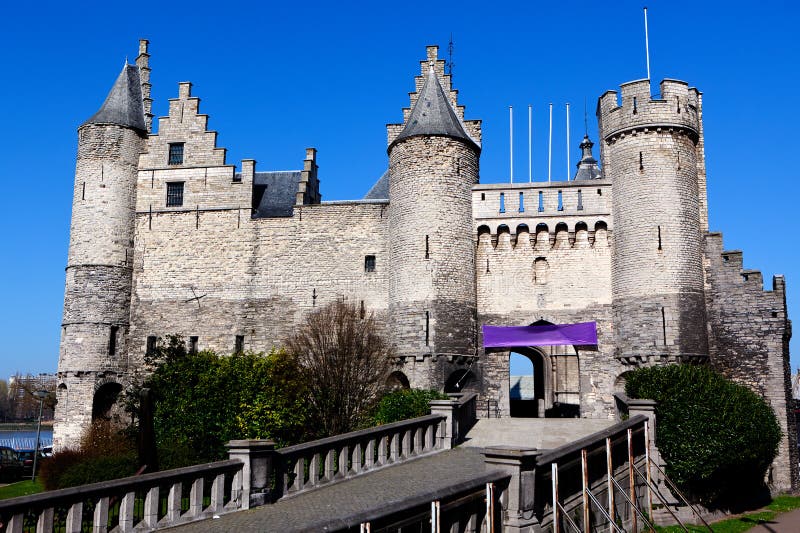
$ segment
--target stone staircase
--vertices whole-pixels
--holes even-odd
[[[605,419],[550,418],[484,418],[477,421],[467,434],[462,445],[468,447],[477,447],[484,448],[494,446],[506,446],[522,448],[554,449],[596,432],[603,430],[613,425],[616,421]]]

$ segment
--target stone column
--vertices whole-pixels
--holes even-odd
[[[458,437],[454,413],[457,402],[456,400],[432,400],[429,402],[431,414],[440,415],[447,418],[440,424],[438,435],[439,445],[439,449],[451,449],[457,442]]]
[[[275,442],[267,440],[231,440],[227,444],[229,459],[238,459],[244,464],[242,474],[243,493],[242,500],[242,508],[246,509],[265,504],[271,495],[271,487],[270,483],[275,466]]]
[[[534,513],[535,500],[534,495],[536,465],[538,456],[542,454],[541,450],[533,448],[522,449],[503,446],[484,448],[485,463],[488,469],[495,469],[503,471],[511,476],[505,501],[504,531],[519,533],[532,533],[539,530],[539,523]]]

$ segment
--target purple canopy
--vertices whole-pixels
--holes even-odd
[[[484,348],[494,348],[563,345],[597,345],[597,339],[596,322],[585,322],[583,323],[555,325],[551,324],[530,326],[483,326]]]

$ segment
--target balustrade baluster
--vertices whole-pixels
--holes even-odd
[[[427,424],[425,428],[425,444],[424,444],[426,453],[434,449],[435,441],[435,425],[431,424]]]
[[[6,531],[8,533],[23,533],[24,514],[14,514],[9,521]]]
[[[108,497],[101,497],[96,503],[93,516],[93,533],[107,533],[108,529],[108,521],[109,499]]]
[[[126,492],[122,498],[120,503],[119,514],[119,529],[120,533],[128,533],[133,531],[134,527],[134,522],[135,492]]]
[[[398,461],[399,457],[399,442],[400,436],[399,432],[395,432],[391,434],[390,447],[390,454],[389,458],[390,462],[394,462]]]
[[[189,500],[189,508],[188,515],[194,517],[198,517],[203,512],[203,501],[204,479],[201,477],[193,481],[191,486]]]
[[[407,429],[403,432],[402,447],[402,458],[406,459],[411,456],[412,431]]]
[[[168,493],[167,504],[167,508],[166,512],[169,523],[176,523],[179,519],[181,515],[182,484],[183,483],[178,482],[171,485]]]
[[[373,467],[375,460],[375,442],[376,442],[374,438],[370,438],[367,442],[365,452],[364,470],[369,470]]]
[[[65,526],[65,533],[80,533],[82,530],[82,518],[83,502],[76,502],[70,506],[67,516]]]
[[[51,533],[53,530],[53,524],[54,510],[51,506],[50,508],[46,508],[40,512],[37,522],[36,527],[36,533]]]
[[[325,460],[325,481],[328,482],[333,480],[334,476],[334,462],[335,452],[333,449],[329,449],[326,453]]]
[[[349,446],[345,445],[339,450],[338,459],[338,477],[343,478],[348,477],[349,473]]]
[[[243,486],[243,477],[242,470],[238,470],[234,475],[231,487],[231,502],[229,502],[229,506],[236,508],[241,508],[241,502]],[[279,477],[276,483],[279,489],[282,488],[285,483],[285,476],[281,476],[279,471],[278,475]]]
[[[311,461],[309,465],[309,483],[313,486],[318,486],[320,482],[320,461],[321,457],[318,452],[311,455]]]
[[[419,427],[414,430],[414,454],[419,455],[424,452],[423,443],[423,435],[424,427]]]
[[[156,486],[149,489],[145,497],[144,510],[144,516],[143,521],[146,527],[151,528],[155,528],[157,524],[158,520],[159,492],[159,487]]]
[[[360,441],[353,446],[352,453],[352,472],[356,475],[362,472],[362,446]]]
[[[389,438],[387,435],[383,435],[379,440],[378,457],[378,465],[382,466],[387,463],[387,448],[389,444]]]
[[[210,499],[210,510],[215,513],[223,509],[224,503],[225,474],[218,474],[212,483]]]
[[[305,458],[301,456],[298,456],[295,463],[294,474],[295,474],[294,489],[295,491],[299,491],[304,489],[305,485]]]

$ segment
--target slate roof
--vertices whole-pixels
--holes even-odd
[[[582,157],[577,166],[578,169],[573,179],[576,181],[598,179],[602,178],[602,172],[599,167],[597,160],[593,157],[592,150],[594,143],[589,139],[588,135],[585,135],[580,145],[582,152]]]
[[[364,197],[365,200],[389,200],[389,173],[388,168],[381,176]]]
[[[301,175],[301,170],[295,171],[281,171],[259,172],[254,173],[253,190],[253,218],[292,217]]]
[[[114,124],[133,128],[145,132],[147,131],[144,113],[139,68],[134,65],[126,64],[119,75],[99,110],[83,124]]]
[[[433,68],[431,68],[410,115],[405,127],[392,143],[390,147],[401,140],[416,136],[426,136],[430,135],[445,136],[466,141],[472,144],[479,150],[478,145],[466,132],[461,121],[444,91]]]

